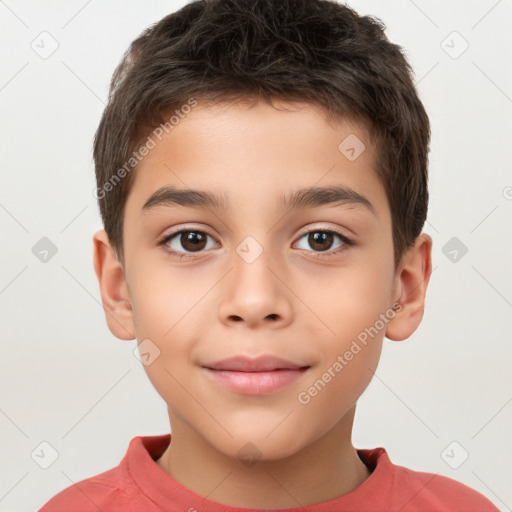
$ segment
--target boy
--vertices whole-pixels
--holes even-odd
[[[119,466],[68,488],[49,501],[40,511],[219,511],[283,509],[318,511],[497,511],[487,499],[462,484],[438,475],[416,472],[393,464],[383,448],[356,450],[350,441],[356,403],[377,368],[383,337],[400,341],[410,336],[421,322],[431,269],[431,237],[421,232],[428,211],[427,166],[430,131],[428,118],[414,88],[410,68],[398,46],[387,41],[382,23],[334,2],[317,0],[196,0],[148,29],[132,44],[113,77],[109,99],[94,144],[98,199],[105,229],[94,235],[94,263],[109,328],[118,339],[138,339],[141,359],[151,381],[168,406],[171,434],[134,438]]]

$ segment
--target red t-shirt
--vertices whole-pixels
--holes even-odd
[[[170,443],[171,434],[155,436],[139,436],[132,439],[127,452],[118,466],[98,475],[81,481],[65,489],[47,502],[39,512],[250,512],[259,509],[231,507],[205,499],[181,485],[156,464],[155,460],[159,458]],[[454,480],[443,476],[415,471],[392,464],[384,448],[358,450],[359,456],[371,471],[370,477],[352,492],[323,503],[299,508],[275,509],[273,512],[299,510],[305,512],[333,512],[337,511],[356,512],[455,512],[494,512],[499,511],[491,502],[474,490]]]

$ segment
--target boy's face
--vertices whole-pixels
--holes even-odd
[[[414,322],[406,318],[399,323],[407,309],[395,314],[391,308],[397,299],[407,303],[405,280],[394,268],[391,216],[384,189],[374,169],[376,162],[372,142],[361,127],[344,122],[332,127],[319,110],[305,104],[275,103],[281,110],[262,102],[251,108],[242,104],[209,106],[200,102],[141,162],[124,210],[124,275],[111,253],[105,253],[102,295],[110,301],[109,327],[119,338],[145,340],[148,377],[168,405],[173,432],[197,436],[232,458],[250,441],[263,459],[278,459],[297,452],[345,421],[350,422],[354,404],[368,384],[377,365],[385,332],[394,339],[410,334],[421,320],[422,300],[417,303]],[[273,390],[235,390],[222,383],[218,372],[204,367],[237,355],[253,358],[265,355],[278,357],[308,369],[294,372],[288,384]],[[223,205],[197,205],[152,201],[152,206],[144,207],[150,198],[164,187],[212,194],[223,198]],[[316,202],[293,204],[284,202],[302,190],[330,187],[349,189],[365,199],[321,203],[329,197],[328,193],[316,197]],[[162,239],[182,230],[189,231],[162,244]]]

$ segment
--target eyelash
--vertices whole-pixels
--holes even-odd
[[[317,232],[335,234],[343,243],[343,245],[333,250],[321,251],[307,251],[314,253],[316,259],[333,257],[345,251],[349,247],[355,245],[355,242],[339,232],[332,229],[313,229],[303,233],[299,236],[298,240],[309,234]],[[190,232],[200,233],[212,238],[214,237],[203,231],[190,228],[186,229],[182,229],[166,236],[158,242],[158,246],[162,246],[163,248],[170,256],[179,258],[179,260],[190,258],[194,258],[196,254],[200,254],[205,251],[189,252],[180,252],[170,249],[167,244],[174,238],[179,235]]]

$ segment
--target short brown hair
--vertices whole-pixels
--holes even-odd
[[[125,204],[134,176],[126,164],[131,159],[136,170],[135,151],[151,131],[165,120],[173,110],[187,104],[191,97],[211,102],[248,98],[304,101],[320,105],[332,118],[349,118],[363,123],[368,128],[377,151],[376,171],[385,189],[392,217],[395,270],[405,250],[413,244],[423,228],[428,208],[428,159],[430,128],[428,117],[415,89],[411,68],[400,48],[386,39],[384,23],[375,17],[360,16],[350,8],[330,0],[197,0],[188,4],[144,31],[130,46],[112,77],[108,102],[95,135],[94,156],[99,206],[105,230],[118,257],[123,261],[123,217]]]

